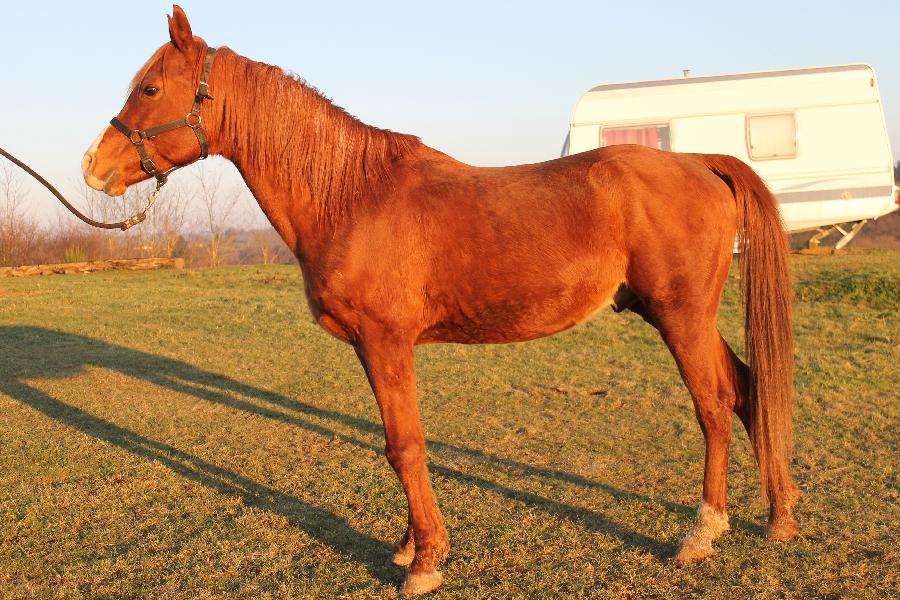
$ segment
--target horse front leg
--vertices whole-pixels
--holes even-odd
[[[434,496],[426,463],[425,444],[417,404],[413,352],[413,344],[392,332],[379,331],[375,334],[367,334],[355,348],[364,367],[378,404],[385,431],[387,460],[396,473],[402,485],[408,501],[408,531],[395,548],[394,563],[409,564],[409,572],[401,590],[404,595],[424,594],[435,589],[442,583],[442,575],[436,570],[446,557],[449,550],[447,533]]]

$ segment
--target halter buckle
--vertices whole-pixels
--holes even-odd
[[[140,163],[142,168],[148,175],[155,176],[159,171],[152,159],[149,156],[145,158],[141,158]]]
[[[209,94],[209,89],[207,81],[200,81],[197,92],[197,96],[201,98],[205,98],[211,100],[215,99]]]
[[[188,113],[184,118],[185,125],[193,129],[200,127],[202,123],[201,115],[197,112],[193,112]]]

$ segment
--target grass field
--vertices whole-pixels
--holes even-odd
[[[307,311],[298,269],[289,265],[138,273],[124,272],[0,280],[0,597],[200,597],[395,598],[404,572],[387,564],[390,545],[405,529],[405,500],[384,456],[378,411],[353,352],[317,327]],[[763,539],[764,513],[749,445],[736,420],[729,497],[733,531],[720,538],[717,554],[702,564],[680,568],[671,559],[681,536],[691,527],[702,480],[703,444],[690,401],[670,357],[653,330],[633,315],[604,311],[588,323],[551,339],[506,346],[432,346],[417,349],[419,393],[436,490],[453,544],[439,598],[734,597],[881,597],[898,595],[898,414],[900,410],[900,252],[866,252],[833,257],[793,257],[798,293],[795,311],[797,341],[796,476],[805,494],[797,508],[802,537],[786,546]],[[741,332],[736,286],[729,285],[719,323],[728,340],[740,348]]]

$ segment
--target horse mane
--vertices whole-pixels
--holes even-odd
[[[377,200],[393,184],[391,162],[421,143],[417,137],[369,126],[333,103],[315,88],[297,76],[286,72],[279,67],[249,60],[224,47],[218,50],[212,76],[211,92],[216,97],[216,87],[224,82],[229,94],[223,101],[222,132],[249,166],[276,179],[289,189],[306,185],[319,218],[332,222],[348,214],[357,206]]]

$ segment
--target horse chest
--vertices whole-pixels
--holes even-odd
[[[352,343],[357,339],[356,331],[359,320],[355,318],[351,300],[335,293],[328,285],[321,283],[311,283],[307,278],[305,287],[305,291],[308,305],[313,316],[320,326],[335,337],[345,342]]]

